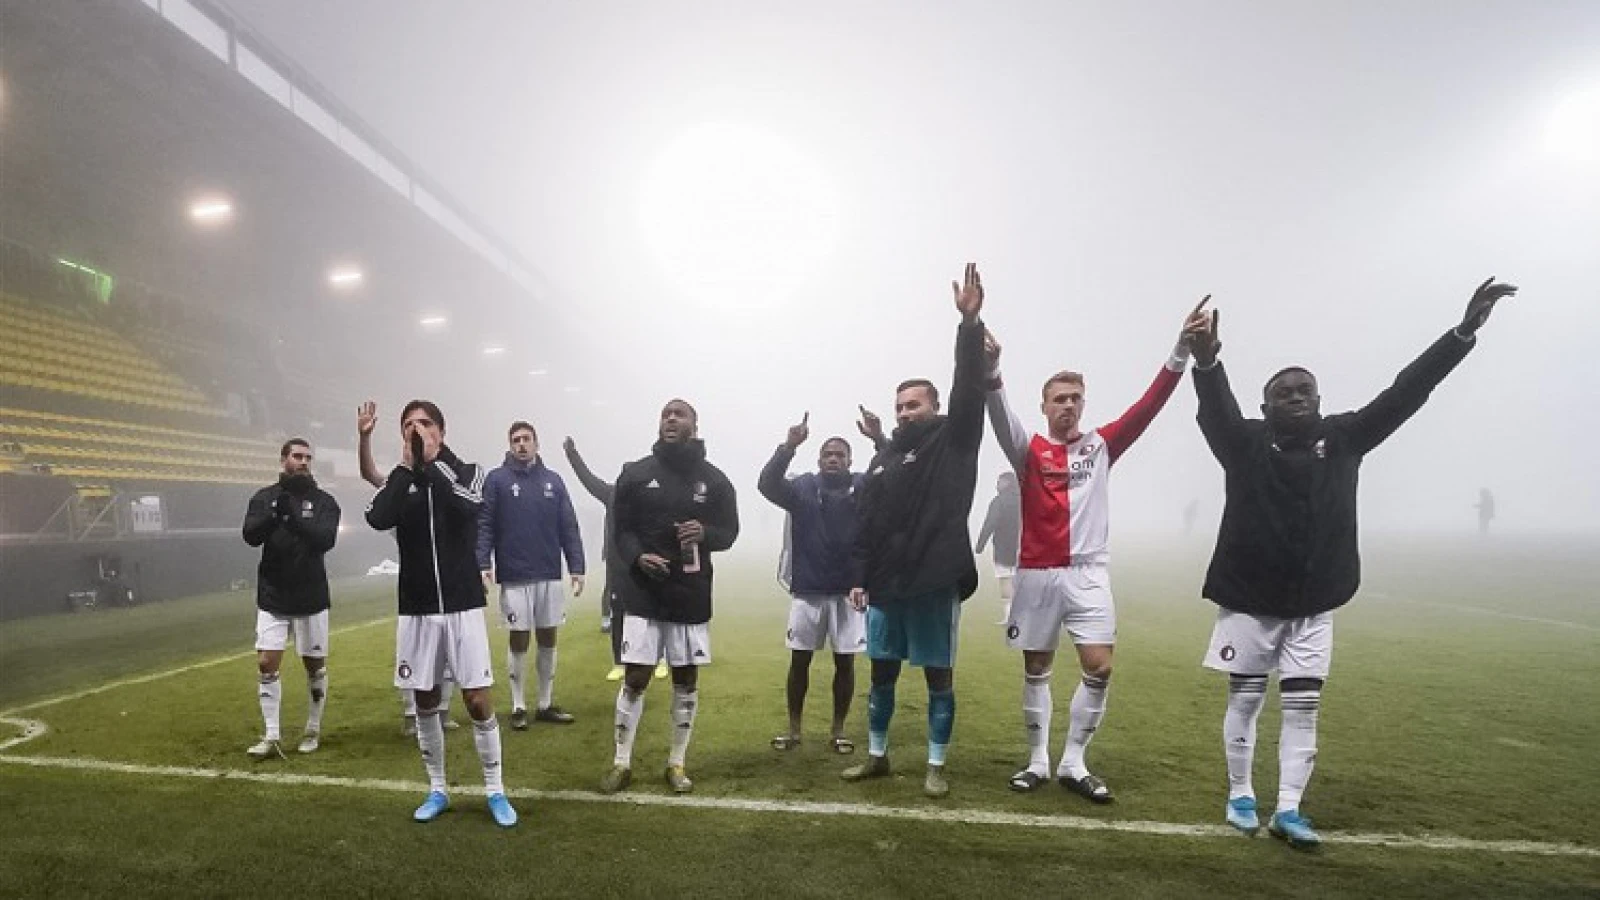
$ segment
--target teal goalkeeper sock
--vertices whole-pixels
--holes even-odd
[[[928,728],[929,738],[928,761],[930,765],[944,765],[946,750],[952,735],[955,710],[955,696],[953,690],[945,691],[930,691],[928,701]]]
[[[895,685],[891,683],[884,685],[874,685],[869,689],[868,706],[869,736],[869,754],[877,756],[886,755],[887,737],[888,730],[895,708]]]

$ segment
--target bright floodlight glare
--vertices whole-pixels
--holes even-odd
[[[529,371],[529,376],[544,376],[548,374],[548,370],[544,369],[534,369]]]
[[[330,284],[336,287],[351,287],[360,283],[364,277],[362,271],[358,268],[347,266],[342,266],[332,270],[328,276]]]
[[[708,300],[717,306],[776,306],[794,293],[814,269],[834,252],[839,214],[836,193],[828,178],[812,160],[777,136],[751,128],[728,124],[703,124],[690,129],[668,145],[650,169],[642,185],[639,219],[643,235],[669,276],[686,296]]]
[[[570,394],[574,394],[579,392],[580,388],[576,386],[565,386],[563,389],[564,392]]]
[[[1553,153],[1578,162],[1600,162],[1600,83],[1568,94],[1552,111],[1545,134],[1546,146]]]
[[[504,353],[506,348],[498,345],[492,345],[488,346],[485,346],[482,351],[484,355],[498,355]]]
[[[447,317],[440,315],[431,315],[422,317],[418,323],[425,328],[440,328],[447,324]]]
[[[231,202],[221,198],[205,198],[191,203],[190,214],[195,221],[205,223],[213,223],[223,221],[231,217],[233,210]]]

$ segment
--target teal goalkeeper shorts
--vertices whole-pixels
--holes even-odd
[[[927,668],[953,668],[956,655],[961,604],[957,591],[950,588],[881,605],[870,605],[866,611],[867,653],[870,659],[909,661],[912,665]]]

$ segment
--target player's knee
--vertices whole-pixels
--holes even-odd
[[[1095,687],[1105,687],[1111,678],[1113,669],[1110,662],[1106,661],[1102,664],[1082,667],[1082,678],[1085,684]]]
[[[1281,693],[1286,692],[1311,692],[1320,691],[1324,685],[1324,679],[1313,677],[1295,677],[1280,680],[1279,688]]]
[[[557,643],[557,630],[554,628],[543,628],[535,630],[535,638],[539,647],[544,648],[554,648]]]
[[[871,683],[875,686],[893,686],[898,680],[901,668],[898,660],[873,660],[871,670]]]
[[[624,683],[628,690],[635,696],[642,695],[648,687],[652,674],[652,667],[630,665],[625,673]]]
[[[1046,653],[1024,653],[1024,670],[1026,676],[1035,677],[1049,673],[1053,670],[1054,654]]]
[[[698,674],[698,668],[694,666],[684,666],[682,667],[675,667],[671,670],[674,687],[687,691],[692,691],[697,688]]]
[[[836,671],[843,673],[854,674],[854,669],[855,658],[854,654],[839,653],[834,653],[834,660]]]
[[[946,668],[925,668],[925,679],[929,691],[940,692],[950,691],[953,686],[953,670]]]
[[[791,671],[802,670],[808,670],[813,659],[813,652],[805,650],[791,650]]]

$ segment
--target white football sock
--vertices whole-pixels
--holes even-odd
[[[445,762],[445,748],[442,716],[438,710],[419,710],[417,717],[417,737],[431,791],[445,792],[447,788]]]
[[[635,696],[625,684],[619,690],[616,704],[615,727],[615,748],[614,765],[630,767],[637,727],[642,711],[644,697],[641,692]]]
[[[1050,767],[1048,747],[1053,709],[1053,698],[1051,684],[1052,672],[1046,672],[1039,675],[1025,675],[1022,696],[1022,707],[1030,754],[1027,770],[1041,776],[1048,776]]]
[[[538,693],[537,708],[541,710],[549,708],[552,704],[553,686],[557,656],[557,647],[537,647],[535,662],[538,680]]]
[[[321,723],[327,697],[328,683],[328,674],[325,664],[308,678],[309,708],[306,730],[309,733],[320,733]]]
[[[1280,740],[1280,781],[1277,810],[1298,810],[1313,770],[1317,753],[1317,725],[1320,703],[1320,690],[1284,692],[1280,686],[1280,699],[1282,710],[1282,722]]]
[[[674,766],[682,766],[685,762],[687,748],[691,739],[698,706],[697,691],[674,686],[671,714],[673,729],[668,764]]]
[[[513,710],[526,710],[524,681],[526,668],[526,651],[519,651],[511,650],[508,655],[508,679],[510,686]]]
[[[497,718],[493,714],[485,721],[473,721],[475,745],[482,765],[485,789],[488,794],[504,793],[502,774],[501,738]]]
[[[261,674],[258,680],[259,686],[258,695],[261,712],[264,722],[265,740],[279,740],[281,736],[280,731],[280,714],[282,690],[279,673]]]
[[[1224,718],[1223,731],[1229,782],[1229,798],[1254,797],[1252,774],[1257,722],[1265,699],[1267,684],[1267,676],[1231,676],[1226,713]]]
[[[1104,717],[1109,680],[1084,674],[1071,700],[1069,726],[1064,752],[1057,771],[1079,780],[1090,774],[1084,762],[1085,750]]]

